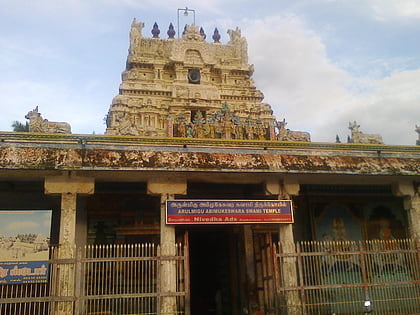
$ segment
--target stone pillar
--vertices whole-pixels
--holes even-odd
[[[393,191],[394,195],[404,197],[404,208],[408,213],[408,217],[409,229],[410,237],[420,240],[420,188],[419,183],[414,182],[397,182],[393,187]]]
[[[254,245],[253,232],[250,225],[245,225],[243,229],[244,235],[244,247],[246,270],[247,291],[248,297],[248,309],[250,310],[250,314],[255,314],[259,311],[258,298],[257,287],[255,259],[255,252]]]
[[[407,205],[409,213],[408,218],[409,216],[409,224],[410,236],[413,238],[420,240],[420,193],[417,189],[416,195],[415,193],[414,195],[409,197],[407,201]]]
[[[269,129],[270,140],[274,141],[277,140],[277,136],[275,130],[274,122],[270,122]]]
[[[169,115],[166,120],[167,126],[167,137],[174,137],[174,123],[173,118]]]
[[[160,241],[161,255],[164,259],[166,256],[174,256],[176,253],[176,247],[175,226],[166,224],[166,201],[175,199],[175,195],[185,195],[187,192],[187,186],[186,181],[182,179],[168,178],[162,176],[148,181],[147,190],[148,188],[148,194],[156,195],[160,195],[161,199],[160,208],[161,215],[160,226]],[[174,260],[169,260],[161,259],[161,281],[160,286],[162,294],[176,292],[176,264]],[[161,300],[160,311],[161,314],[176,314],[177,308],[175,297],[163,296]]]
[[[76,203],[78,194],[94,194],[94,178],[87,178],[67,176],[56,176],[45,178],[44,189],[45,187],[45,194],[61,194],[61,200],[60,226],[59,233],[59,248],[54,258],[61,259],[76,259]],[[55,291],[58,297],[73,297],[75,294],[75,264],[62,264],[56,267],[53,272],[57,270],[56,279],[57,279]],[[74,313],[74,307],[73,302],[57,302],[54,314],[61,315],[70,315]]]
[[[279,200],[290,200],[292,195],[298,195],[300,187],[298,183],[292,183],[284,182],[281,184],[275,181],[266,182],[266,191],[268,194],[277,195]],[[281,266],[283,278],[281,280],[281,284],[285,287],[298,287],[297,262],[296,258],[292,257],[288,257],[283,260],[283,264]],[[279,238],[282,252],[291,254],[296,252],[293,230],[293,224],[279,224]],[[297,291],[286,291],[284,296],[287,304],[287,315],[296,315],[301,314],[301,302]]]

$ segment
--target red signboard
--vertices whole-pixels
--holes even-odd
[[[166,224],[253,224],[276,223],[293,223],[293,217],[292,204],[291,200],[173,200],[167,201],[166,214]]]

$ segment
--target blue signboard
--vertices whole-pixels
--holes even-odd
[[[30,283],[41,282],[47,282],[48,278],[48,261],[21,261],[19,262],[1,262],[0,269],[0,284]]]

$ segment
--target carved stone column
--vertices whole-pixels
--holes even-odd
[[[408,218],[410,237],[420,240],[420,188],[419,183],[407,182],[399,182],[393,186],[394,195],[404,197],[404,208],[408,213]]]
[[[187,192],[187,185],[185,180],[172,178],[166,178],[163,176],[148,181],[148,194],[156,195],[160,195],[161,199],[160,212],[161,212],[160,229],[160,244],[162,260],[161,261],[161,281],[160,285],[162,294],[176,292],[176,264],[174,260],[164,260],[165,256],[169,257],[176,255],[176,248],[175,227],[171,225],[166,225],[166,201],[175,199],[175,195],[185,195]],[[161,305],[160,310],[161,314],[175,314],[177,307],[175,297],[167,296],[163,296],[161,300]]]
[[[47,177],[44,184],[45,194],[61,194],[61,200],[60,228],[59,233],[59,248],[55,258],[62,259],[76,259],[76,206],[78,194],[94,194],[94,179],[68,176],[60,176],[58,177]],[[57,283],[56,292],[57,296],[66,296],[73,297],[75,294],[75,264],[61,264],[56,270]],[[60,315],[69,315],[74,313],[74,307],[73,302],[57,302],[55,314]]]
[[[292,195],[298,195],[300,187],[298,183],[291,183],[283,182],[283,184],[276,182],[266,182],[266,192],[269,194],[278,195],[278,200],[289,200]],[[297,264],[296,258],[292,257],[285,257],[281,266],[283,278],[281,280],[281,284],[285,287],[295,287],[298,285]],[[283,253],[292,254],[296,252],[293,230],[293,224],[279,224],[279,238],[281,246],[281,250]],[[287,314],[292,315],[296,315],[301,314],[301,302],[297,291],[286,291],[284,296],[287,304]]]

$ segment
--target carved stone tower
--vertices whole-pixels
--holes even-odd
[[[119,94],[113,100],[108,113],[106,134],[117,135],[157,136],[236,139],[269,139],[274,140],[276,136],[274,131],[275,119],[270,105],[262,103],[263,94],[256,89],[252,80],[253,68],[248,62],[246,39],[242,37],[239,29],[227,31],[231,40],[226,44],[221,44],[217,28],[213,37],[214,43],[205,42],[206,36],[203,29],[194,25],[186,26],[181,38],[175,39],[173,26],[168,29],[168,39],[159,38],[160,31],[156,22],[152,30],[152,38],[143,38],[142,31],[144,24],[133,19],[130,35],[130,45],[126,69],[123,73]]]

